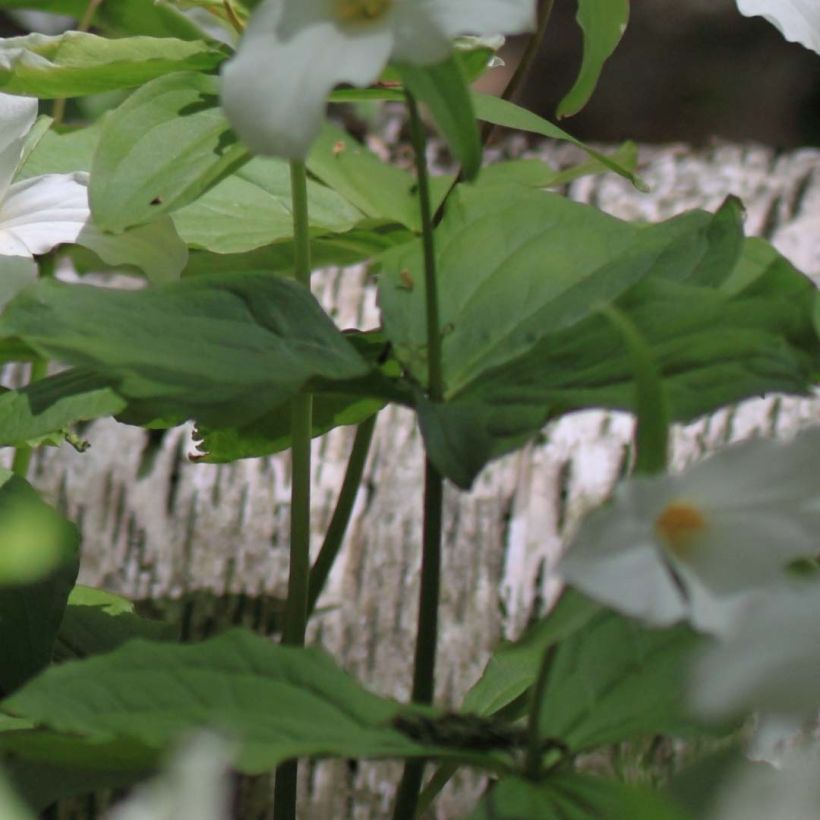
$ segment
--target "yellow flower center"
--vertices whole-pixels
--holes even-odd
[[[338,19],[345,23],[358,22],[370,22],[382,17],[391,7],[393,0],[336,0],[336,11]]]
[[[658,536],[673,553],[680,557],[685,555],[698,535],[702,533],[707,527],[707,522],[702,512],[696,507],[684,502],[673,502],[667,506],[655,521],[655,530]]]

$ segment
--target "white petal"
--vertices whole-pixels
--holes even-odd
[[[783,586],[760,598],[748,612],[736,635],[708,652],[697,666],[692,688],[692,701],[697,712],[708,718],[736,715],[755,710],[781,715],[807,716],[816,712],[820,702],[820,585],[810,584],[804,587]]]
[[[714,592],[731,593],[780,581],[785,566],[798,558],[808,558],[820,552],[820,512],[799,514],[787,509],[780,512],[752,507],[747,510],[715,513],[708,523],[708,534],[692,545],[685,555],[686,565]]]
[[[0,93],[0,201],[4,197],[17,170],[26,136],[33,125],[37,116],[38,106],[38,99]]]
[[[766,439],[755,439],[731,446],[695,465],[678,478],[681,495],[701,506],[711,509],[781,509],[784,504],[797,508],[807,501],[820,495],[820,428],[813,428],[803,432],[788,444]]]
[[[460,35],[469,34],[483,36],[498,34],[516,34],[534,30],[536,25],[536,0],[404,0],[410,3],[417,3],[434,22],[437,29],[443,33],[450,39]]]
[[[451,38],[431,13],[426,3],[406,2],[395,7],[393,22],[395,40],[391,57],[399,62],[405,62],[416,65],[431,65],[446,59],[452,50]]]
[[[87,189],[87,175],[82,173],[69,174],[52,174],[32,178],[13,184],[0,208],[0,254],[21,255],[35,255],[45,253],[61,243],[73,243],[90,217]]]
[[[816,0],[736,0],[741,13],[747,16],[761,16],[778,28],[787,40],[800,43],[806,47],[820,53],[820,3]]]
[[[345,83],[365,87],[377,79],[389,58],[394,43],[389,16],[373,24],[340,27],[328,14],[325,0],[299,0],[280,4],[275,0],[265,0],[252,15],[236,56],[225,65],[222,74],[222,105],[231,124],[245,144],[255,153],[303,160],[321,126],[327,95],[337,84]]]
[[[566,582],[593,598],[617,610],[656,626],[666,626],[684,618],[688,612],[688,605],[683,593],[662,559],[646,519],[620,510],[617,501],[615,505],[594,511],[585,519],[567,552],[559,564],[558,572]]]

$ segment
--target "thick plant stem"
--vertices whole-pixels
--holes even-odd
[[[291,448],[292,472],[290,537],[290,562],[287,600],[282,642],[291,646],[303,646],[305,637],[310,566],[310,485],[311,463],[312,400],[310,395],[299,395],[292,402]],[[303,162],[291,161],[291,175],[295,254],[295,279],[309,289],[311,273],[306,169]],[[296,806],[298,765],[296,761],[288,761],[277,768],[274,796],[274,809],[276,820],[295,820]]]
[[[34,448],[23,445],[16,448],[14,453],[12,465],[12,471],[18,476],[25,479],[27,476]],[[43,378],[47,375],[48,363],[47,359],[39,358],[32,361],[29,374],[29,384],[30,384]]]
[[[313,611],[342,545],[362,478],[374,431],[377,413],[360,424],[357,428],[341,490],[319,554],[310,571],[307,613],[309,618]]]
[[[438,630],[438,614],[440,591],[442,515],[443,505],[443,478],[428,457],[425,462],[424,515],[421,576],[412,696],[414,703],[432,704],[435,687],[435,666]],[[411,135],[415,156],[420,205],[425,272],[428,368],[428,395],[431,401],[440,402],[444,396],[441,336],[432,211],[430,204],[429,181],[426,159],[426,138],[415,100],[407,93]],[[394,812],[394,820],[411,820],[416,813],[425,764],[424,759],[407,762],[399,787]]]

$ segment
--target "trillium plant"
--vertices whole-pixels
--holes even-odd
[[[120,789],[111,818],[319,817],[304,786],[309,761],[399,761],[385,818],[445,817],[438,793],[464,768],[481,777],[481,794],[462,816],[524,820],[623,818],[681,819],[810,816],[820,813],[820,758],[810,730],[789,735],[782,769],[745,760],[754,725],[804,727],[820,710],[820,428],[788,439],[739,442],[682,471],[668,469],[670,428],[765,393],[810,394],[817,386],[820,345],[817,287],[765,241],[743,235],[743,204],[731,196],[713,213],[695,209],[654,225],[619,220],[550,189],[582,173],[619,174],[641,189],[632,152],[599,152],[513,101],[551,20],[552,0],[0,0],[1,9],[57,12],[76,22],[61,33],[0,39],[0,353],[17,380],[0,391],[0,444],[10,449],[0,487],[0,818],[62,817],[79,795],[88,818],[93,794]],[[276,625],[224,631],[204,641],[179,640],[177,625],[146,618],[116,592],[79,585],[81,531],[37,491],[29,466],[38,447],[94,444],[93,420],[107,417],[154,432],[194,422],[199,462],[228,463],[289,450],[291,484],[288,578],[262,580],[287,591]],[[605,503],[582,519],[558,567],[563,591],[518,640],[499,647],[462,703],[441,703],[435,686],[446,484],[467,493],[487,464],[538,437],[548,422],[588,407],[628,411],[636,422],[625,476]],[[407,698],[397,701],[369,691],[305,634],[344,539],[378,415],[388,404],[413,411],[423,440],[420,576],[416,643],[407,666]],[[629,0],[576,0],[583,39],[582,67],[555,112],[564,119],[582,110],[629,22]],[[379,324],[342,331],[310,292],[314,267],[363,265],[377,277]],[[343,425],[357,426],[344,483],[320,552],[311,553],[311,440]],[[508,161],[484,168],[484,143],[493,125],[574,143],[589,159],[571,169]],[[412,168],[377,157],[346,130],[339,104],[395,105],[414,155]],[[763,15],[789,39],[820,52],[820,11],[809,0],[738,0],[739,15]],[[508,87],[497,97],[476,91],[472,83],[501,62],[494,51],[511,35],[529,43]],[[429,138],[447,149],[443,176],[428,168]],[[765,801],[749,771],[764,766]],[[338,803],[359,817],[353,793]],[[231,771],[256,781],[240,789]]]

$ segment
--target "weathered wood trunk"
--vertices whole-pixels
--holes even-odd
[[[269,631],[286,586],[290,465],[286,455],[220,466],[191,464],[186,457],[192,449],[188,430],[176,429],[159,436],[104,420],[84,432],[93,445],[84,455],[67,448],[40,451],[34,463],[32,480],[75,518],[83,532],[82,581],[153,602],[156,608],[184,619],[188,633],[202,635],[236,620]],[[555,589],[550,571],[580,513],[606,496],[622,465],[632,421],[625,415],[586,411],[551,424],[539,441],[485,469],[469,495],[447,488],[437,697],[441,703],[455,705],[480,673],[491,650],[501,637],[514,637]],[[422,447],[411,413],[390,407],[381,414],[346,545],[311,625],[311,640],[321,643],[354,675],[382,694],[406,699],[409,691],[419,569]],[[572,185],[568,194],[622,217],[657,220],[694,206],[715,208],[728,193],[738,194],[748,206],[748,231],[770,237],[802,270],[820,274],[820,152],[807,150],[780,157],[765,149],[723,145],[701,154],[680,146],[643,149],[643,174],[653,190],[641,195],[616,176],[584,179]],[[349,765],[342,762],[304,767],[305,818],[386,818],[398,768],[388,764]],[[783,435],[819,419],[816,400],[772,397],[753,401],[675,432],[675,465],[681,465],[726,442],[754,434]],[[378,323],[373,284],[361,268],[316,275],[316,293],[341,326],[373,327]],[[314,443],[313,543],[317,548],[333,508],[353,433],[342,428]],[[453,817],[472,803],[482,784],[466,776],[442,797],[435,817]],[[250,791],[239,817],[267,817],[265,809],[252,810]],[[567,152],[544,148],[541,153],[560,161]]]

